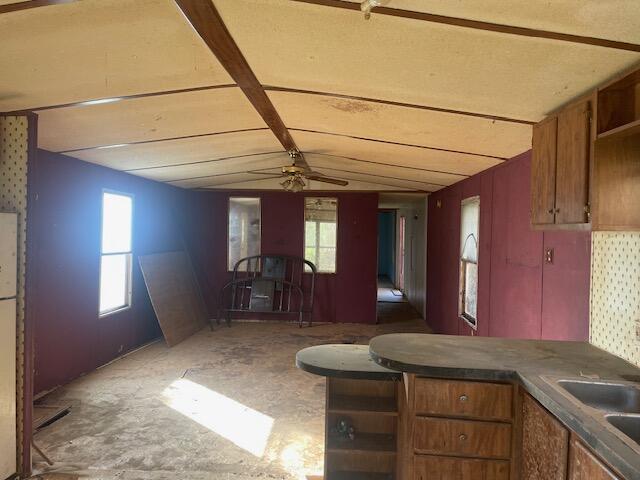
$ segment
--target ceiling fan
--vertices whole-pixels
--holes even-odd
[[[293,161],[292,165],[283,166],[281,176],[285,178],[280,184],[286,191],[297,193],[301,192],[306,185],[304,179],[341,186],[347,186],[349,181],[328,177],[318,172],[313,172],[306,162],[302,153],[296,150],[291,150],[289,154]],[[260,172],[256,171],[250,171],[246,173],[261,175],[266,175],[275,178],[273,173]]]

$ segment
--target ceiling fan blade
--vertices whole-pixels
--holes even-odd
[[[283,176],[282,174],[278,173],[259,172],[255,171],[247,171],[246,174],[257,175],[262,175],[269,176],[275,178],[279,178]]]
[[[348,181],[327,177],[323,175],[315,173],[308,174],[304,174],[306,179],[331,184],[342,186],[346,186],[350,183]]]

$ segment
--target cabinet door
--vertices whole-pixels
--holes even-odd
[[[530,396],[525,394],[523,401],[522,422],[522,480],[565,480],[566,476],[569,439],[569,432],[549,413]]]
[[[557,117],[551,117],[533,126],[531,180],[531,222],[535,225],[553,224],[555,219],[556,158],[557,148]]]
[[[589,222],[586,208],[589,202],[590,131],[590,101],[582,102],[564,110],[559,114],[557,123],[556,190],[555,212],[556,212],[556,224],[580,224]]]
[[[575,438],[571,440],[569,459],[569,473],[568,480],[620,480],[611,471],[580,442]]]

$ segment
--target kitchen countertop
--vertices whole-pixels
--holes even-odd
[[[369,353],[369,347],[365,345],[341,344],[329,344],[305,348],[296,353],[296,366],[305,371],[318,375],[329,377],[360,379],[400,381],[403,373],[379,365],[373,361]]]
[[[585,342],[546,341],[422,334],[389,334],[373,338],[368,346],[371,357],[381,366],[402,372],[432,377],[520,382],[527,391],[587,444],[604,460],[628,480],[640,479],[640,454],[619,436],[603,426],[589,409],[582,406],[561,393],[544,378],[552,377],[613,380],[640,382],[640,369],[625,361]]]

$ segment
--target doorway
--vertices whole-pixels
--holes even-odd
[[[401,253],[404,249],[404,240],[397,237],[397,232],[400,233],[400,230],[396,228],[398,218],[396,209],[382,209],[378,211],[378,302],[391,303],[399,303],[407,301],[398,285],[399,280],[403,282],[404,272],[404,265],[401,265]]]

